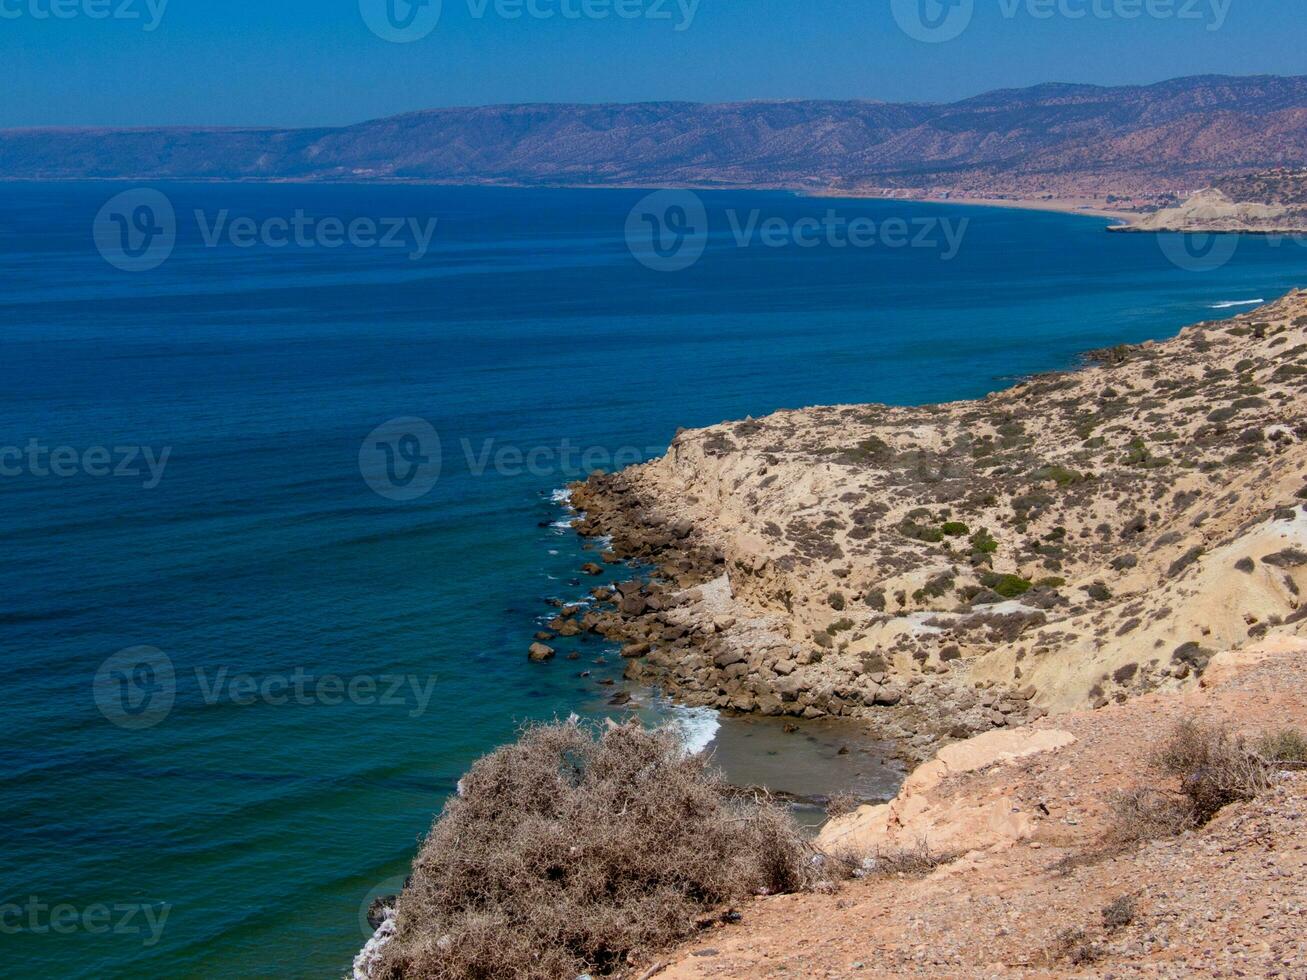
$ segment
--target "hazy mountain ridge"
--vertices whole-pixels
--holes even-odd
[[[668,102],[622,105],[517,105],[428,110],[337,128],[32,129],[0,131],[0,178],[75,178],[318,180],[374,179],[455,182],[732,185],[950,190],[977,193],[1159,193],[1197,188],[1228,172],[1307,163],[1307,78],[1202,76],[1137,87],[1048,84],[1026,89],[996,91],[948,105],[836,101],[800,101],[703,104]]]

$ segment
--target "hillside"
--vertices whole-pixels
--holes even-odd
[[[822,847],[886,856],[926,839],[941,866],[914,872],[877,871],[875,856],[866,875],[830,893],[768,897],[739,907],[736,925],[713,928],[642,975],[664,980],[750,979],[767,977],[962,978],[1166,977],[1302,977],[1307,944],[1301,923],[1305,910],[1307,772],[1288,772],[1263,796],[1227,807],[1208,826],[1140,842],[1115,841],[1114,796],[1150,784],[1149,757],[1182,720],[1201,719],[1251,736],[1307,724],[1307,642],[1287,638],[1216,658],[1204,686],[1179,694],[1150,694],[1120,705],[1048,719],[1029,731],[979,737],[918,771],[891,807],[869,808],[834,822],[821,836]],[[891,833],[868,830],[887,808],[896,814]]]
[[[1245,233],[1298,236],[1307,234],[1307,170],[1300,168],[1277,168],[1270,171],[1225,175],[1182,202],[1170,202],[1159,210],[1110,229],[1114,231],[1208,233],[1241,232]]]
[[[606,185],[777,186],[869,193],[967,194],[972,196],[1073,195],[1151,199],[1195,189],[1232,174],[1307,162],[1307,77],[1204,77],[1127,87],[1052,84],[990,93],[948,105],[797,101],[727,104],[519,105],[431,110],[337,128],[291,130],[188,128],[146,129],[27,129],[0,132],[0,179],[386,180]]]
[[[979,401],[914,407],[867,405],[803,409],[679,434],[664,458],[613,475],[597,476],[572,491],[583,534],[610,537],[613,555],[654,562],[661,570],[649,587],[630,585],[609,612],[590,612],[582,625],[626,642],[630,674],[671,688],[686,702],[767,714],[862,717],[919,759],[941,741],[1193,683],[1213,654],[1271,634],[1303,632],[1302,590],[1307,587],[1307,516],[1297,504],[1307,493],[1307,291],[1238,317],[1191,327],[1172,340],[1098,352],[1092,368],[1034,378]]]

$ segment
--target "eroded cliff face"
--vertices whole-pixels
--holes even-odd
[[[1206,233],[1248,233],[1293,235],[1307,235],[1307,206],[1297,203],[1259,202],[1233,198],[1218,188],[1209,188],[1196,193],[1178,206],[1163,209],[1124,226],[1114,227],[1110,231]]]
[[[1173,340],[1098,352],[1084,370],[1038,377],[978,401],[908,408],[873,405],[814,408],[681,433],[662,459],[576,487],[581,533],[612,536],[615,555],[648,559],[662,568],[651,590],[631,585],[617,613],[593,614],[591,624],[629,640],[630,673],[662,681],[692,702],[770,713],[852,715],[878,719],[922,750],[938,739],[1014,725],[1040,715],[1193,684],[1214,650],[1231,649],[1267,634],[1304,632],[1300,596],[1307,570],[1307,291],[1230,320],[1190,326]]]

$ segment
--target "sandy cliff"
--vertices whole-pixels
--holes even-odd
[[[590,614],[585,625],[626,641],[630,674],[665,684],[686,701],[761,713],[866,717],[923,759],[942,741],[1021,724],[1049,713],[1105,705],[1147,692],[1192,688],[1213,654],[1271,635],[1306,633],[1300,599],[1307,575],[1307,357],[1307,291],[1233,319],[1195,325],[1172,340],[1099,352],[1084,370],[1040,376],[981,400],[910,408],[868,405],[813,408],[681,433],[663,458],[618,474],[593,478],[573,491],[584,534],[612,536],[612,558],[637,556],[661,566],[652,587],[631,583],[612,612]]]
[[[1307,207],[1288,204],[1253,202],[1233,199],[1219,189],[1209,188],[1195,194],[1179,206],[1164,209],[1122,226],[1114,226],[1111,231],[1145,232],[1226,233],[1236,232],[1262,234],[1307,235]]]

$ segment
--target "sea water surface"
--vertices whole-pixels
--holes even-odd
[[[92,231],[101,207],[130,184],[0,184],[0,545],[0,619],[7,735],[0,778],[0,958],[5,974],[50,977],[340,977],[368,933],[361,914],[371,896],[397,890],[421,836],[467,766],[531,719],[604,714],[622,665],[599,641],[570,641],[551,664],[528,664],[525,649],[552,611],[545,599],[578,599],[596,582],[577,569],[593,557],[568,530],[559,490],[589,467],[609,468],[658,453],[680,428],[814,404],[876,401],[911,403],[980,396],[1030,372],[1069,367],[1086,349],[1157,337],[1304,283],[1302,247],[1253,238],[1206,272],[1176,265],[1151,237],[1106,235],[1101,218],[893,202],[807,200],[777,193],[703,193],[712,232],[702,259],[678,272],[637,262],[623,235],[640,192],[347,186],[157,185],[178,214],[177,246],[158,268],[129,273],[105,261]],[[834,760],[840,736],[785,737],[758,725],[652,706],[703,743],[715,738],[734,777],[783,785],[823,770],[874,795],[888,780],[870,750]],[[832,208],[845,218],[968,221],[961,245],[947,261],[939,248],[772,239],[739,248],[728,220],[821,218]],[[219,217],[292,220],[298,212],[319,219],[438,218],[429,251],[235,237],[204,240]],[[422,420],[440,440],[437,479],[428,437],[383,443],[392,419]],[[386,469],[426,460],[416,483]]]

